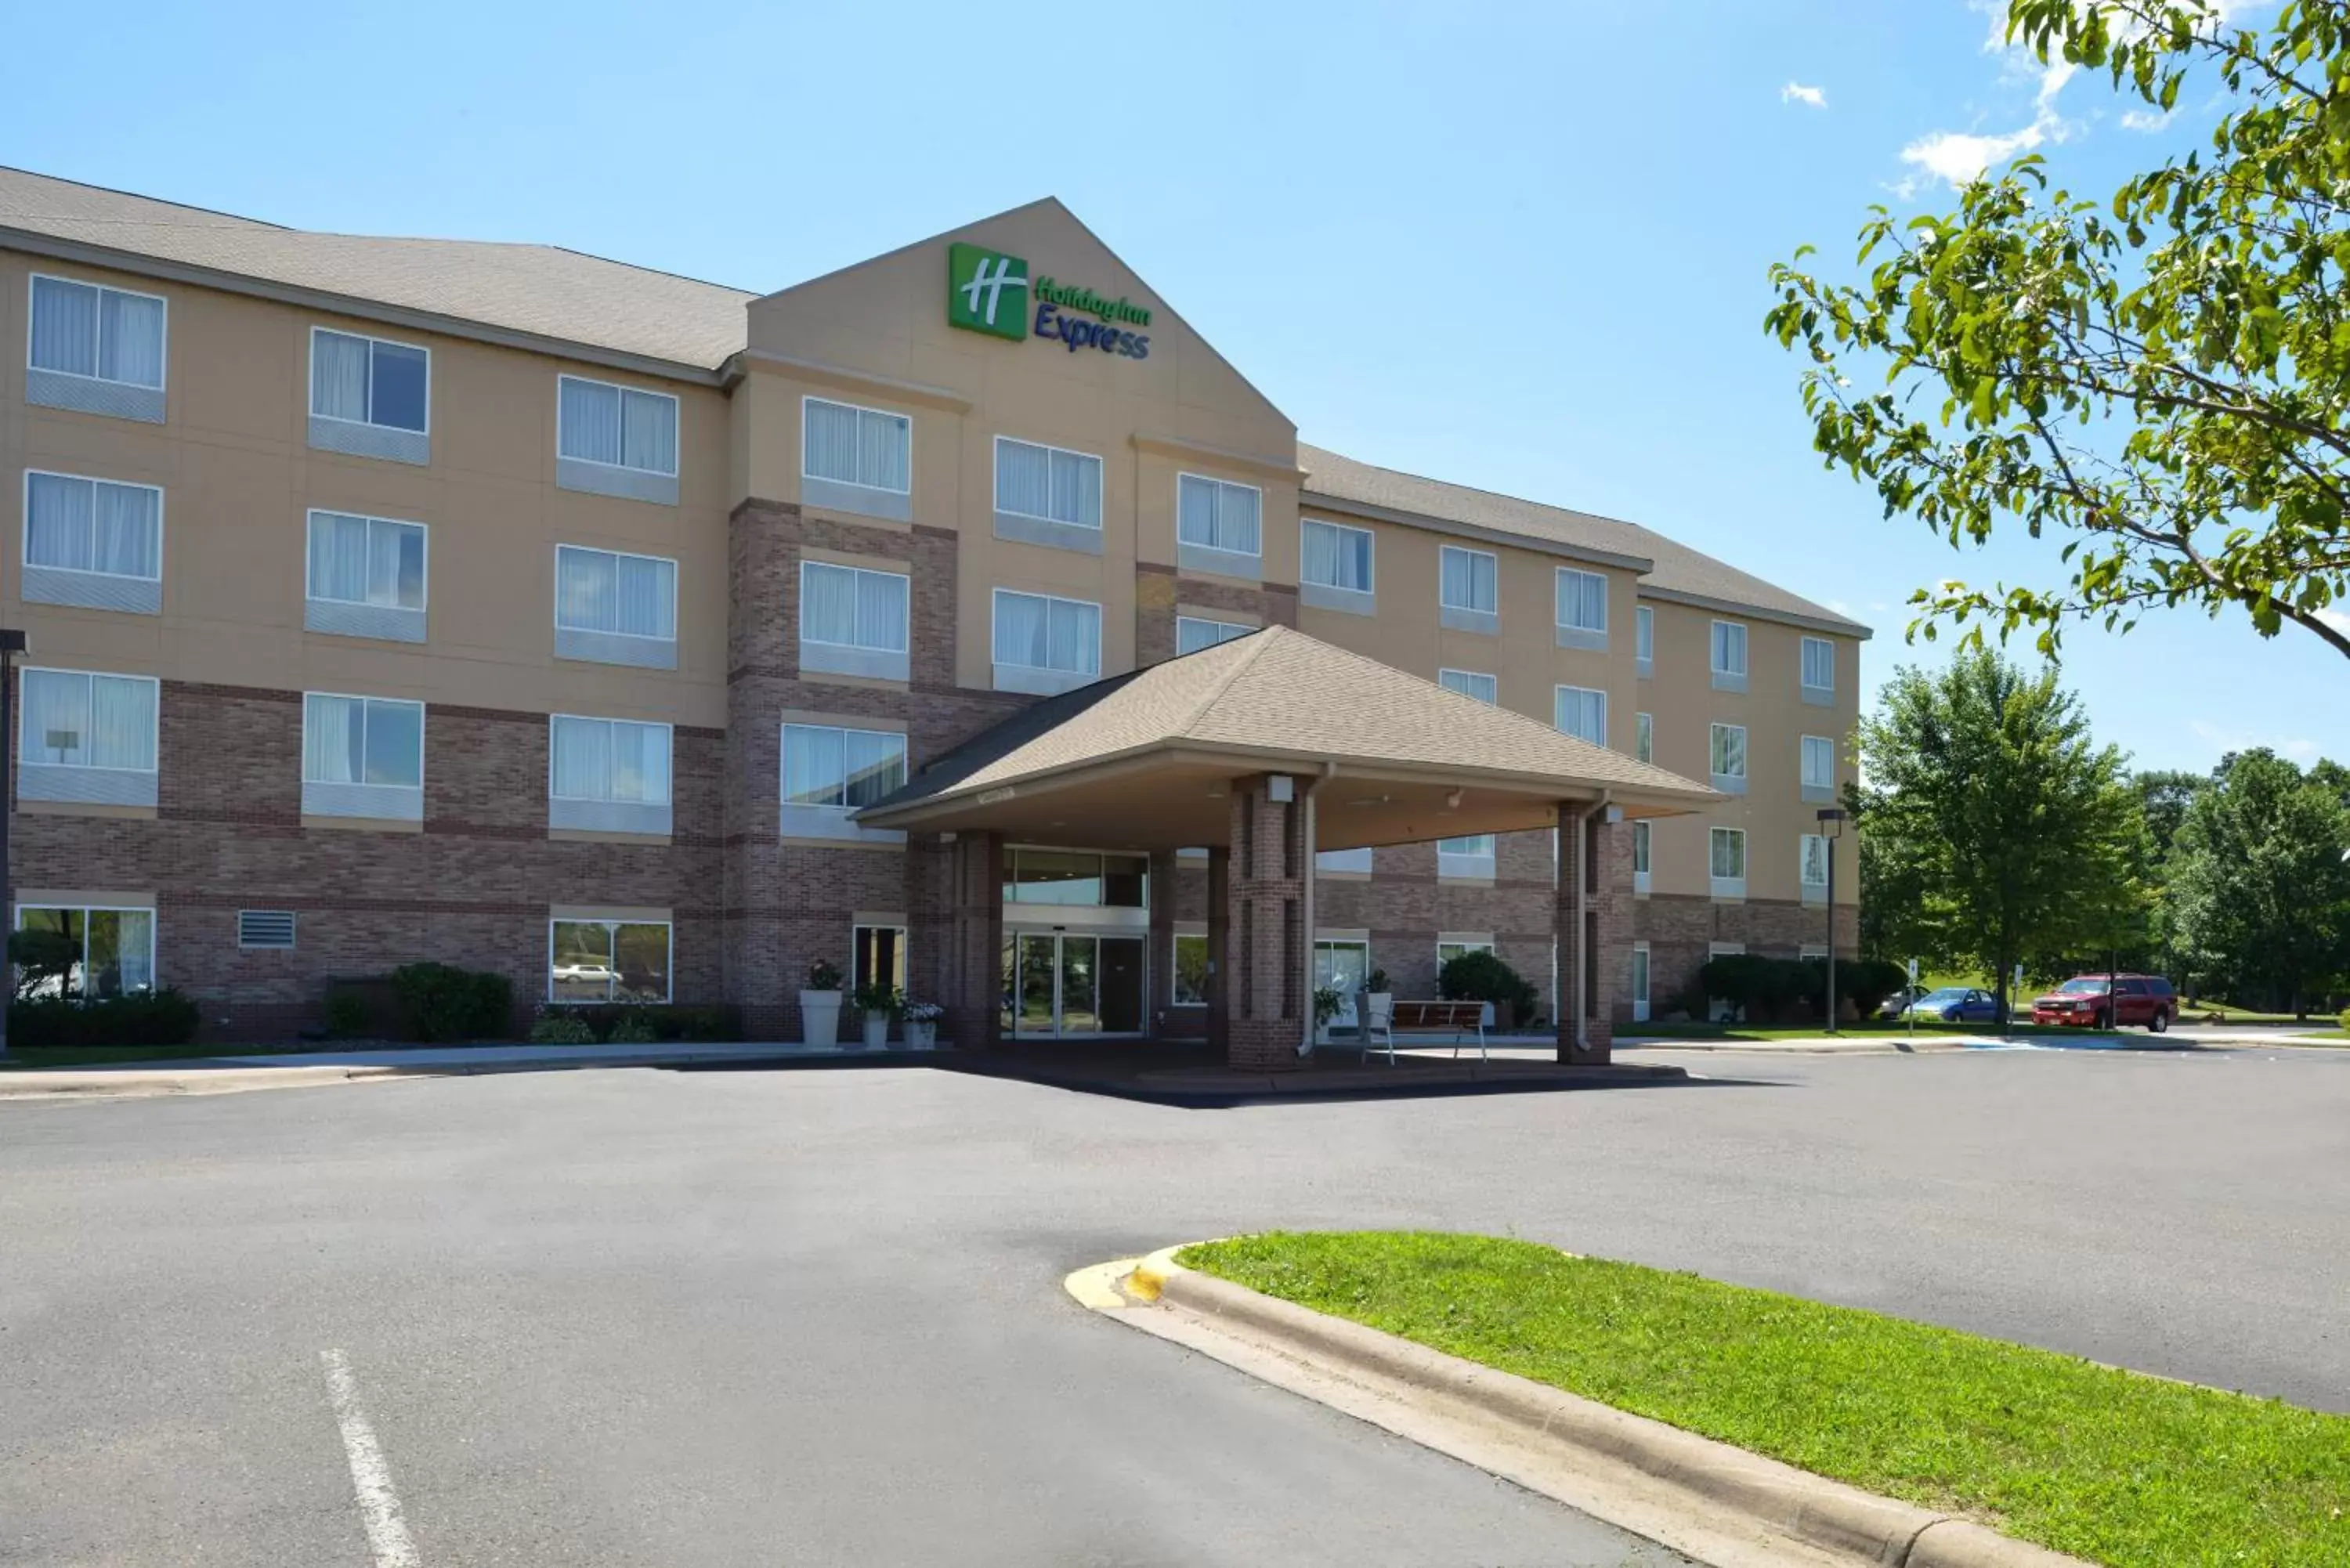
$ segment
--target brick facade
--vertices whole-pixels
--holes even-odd
[[[1228,968],[1222,999],[1227,1057],[1234,1065],[1275,1070],[1295,1070],[1312,1005],[1305,977],[1309,938],[1304,929],[1305,813],[1302,781],[1281,779],[1291,798],[1274,800],[1276,774],[1234,781],[1231,793],[1231,833],[1227,897]]]

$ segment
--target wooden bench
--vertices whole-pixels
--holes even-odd
[[[1399,1033],[1417,1038],[1450,1035],[1457,1060],[1460,1049],[1472,1033],[1479,1048],[1481,1061],[1488,1060],[1484,1022],[1486,1003],[1476,1001],[1416,1001],[1394,999],[1383,1006],[1371,1002],[1371,1016],[1363,1021],[1362,1036],[1366,1059],[1383,1044],[1391,1065],[1395,1060],[1396,1038]]]

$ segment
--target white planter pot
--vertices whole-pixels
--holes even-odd
[[[830,1049],[837,1044],[839,1018],[843,998],[838,990],[802,990],[798,993],[803,1021],[803,1044],[810,1048]]]
[[[874,1051],[883,1050],[887,1048],[890,1019],[888,1012],[869,1011],[863,1015],[863,1044],[865,1049]]]
[[[935,1047],[937,1024],[936,1021],[909,1021],[904,1024],[905,1046],[912,1050],[928,1050]]]

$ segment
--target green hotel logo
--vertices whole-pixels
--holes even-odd
[[[1025,260],[964,243],[951,244],[949,265],[948,317],[951,326],[1019,340],[1028,336],[1027,317],[1029,270]]]

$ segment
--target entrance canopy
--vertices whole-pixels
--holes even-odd
[[[1284,627],[1274,627],[1128,674],[1107,679],[1036,703],[932,762],[894,794],[856,814],[866,827],[932,831],[991,831],[1031,841],[1143,850],[1225,844],[1231,835],[1231,781],[1265,772],[1298,775],[1315,790],[1315,848],[1334,850],[1554,826],[1558,801],[1607,799],[1632,819],[1701,810],[1721,797],[1688,779]]]

